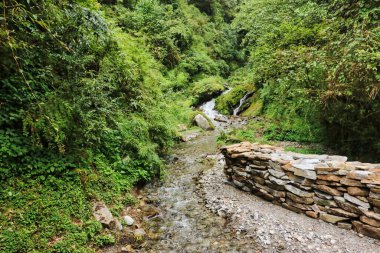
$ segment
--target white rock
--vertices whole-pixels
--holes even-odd
[[[123,217],[124,220],[128,226],[129,226],[133,225],[135,221],[134,220],[133,218],[127,215]]]

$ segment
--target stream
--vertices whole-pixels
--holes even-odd
[[[204,113],[211,118],[217,127],[215,131],[205,133],[192,141],[179,144],[174,150],[168,161],[167,175],[165,180],[156,182],[146,186],[140,193],[150,203],[154,203],[159,210],[158,216],[145,222],[145,227],[149,229],[148,233],[157,235],[155,240],[148,240],[140,252],[254,252],[254,243],[251,239],[245,238],[228,228],[228,219],[220,217],[208,210],[204,205],[204,201],[198,192],[198,186],[197,181],[200,174],[216,166],[222,169],[223,161],[216,144],[216,139],[219,131],[231,125],[242,124],[242,120],[235,118],[231,120],[214,110],[215,100],[213,99],[202,106]],[[218,117],[224,121],[213,120]]]

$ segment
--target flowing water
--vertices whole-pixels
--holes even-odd
[[[221,129],[223,124],[224,125],[228,122],[228,118],[225,116],[220,114],[215,108],[215,102],[216,98],[213,98],[213,99],[203,104],[200,108],[204,113],[213,123],[217,128]],[[226,94],[231,91],[231,89],[228,89],[221,94],[222,95]]]
[[[238,107],[234,109],[233,114],[235,116],[237,116],[239,113],[241,109],[241,108],[244,104],[248,98],[249,97],[253,94],[251,93],[247,93],[247,95],[246,93],[242,99],[240,99],[239,107],[238,105]]]
[[[157,235],[156,240],[148,240],[140,252],[254,252],[254,244],[252,239],[246,238],[228,228],[228,220],[218,216],[205,208],[203,200],[197,193],[197,179],[201,173],[216,166],[223,167],[223,160],[217,159],[218,149],[216,143],[218,131],[213,131],[204,134],[193,141],[179,144],[175,149],[168,162],[167,175],[166,179],[149,185],[144,188],[141,193],[149,203],[154,203],[159,210],[159,215],[153,219],[147,220],[144,225],[148,229],[148,233]],[[215,100],[212,100],[202,106],[204,113],[212,119],[222,116],[214,110]]]

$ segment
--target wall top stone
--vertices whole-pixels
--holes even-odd
[[[347,157],[343,156],[321,154],[323,155],[311,154],[302,154],[286,151],[282,148],[269,145],[261,145],[257,143],[243,142],[240,143],[222,147],[221,150],[224,155],[230,158],[235,159],[259,160],[264,161],[273,161],[281,164],[286,167],[285,170],[294,172],[295,175],[304,177],[309,179],[316,180],[317,178],[317,174],[326,174],[347,175],[347,179],[359,180],[362,184],[369,184],[380,185],[380,164],[363,163],[356,161],[348,161]]]

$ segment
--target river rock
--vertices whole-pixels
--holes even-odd
[[[206,117],[200,114],[197,114],[194,118],[195,123],[201,128],[205,130],[213,130],[213,128],[210,124],[209,121],[205,118]]]
[[[189,134],[185,134],[181,136],[181,141],[186,142],[187,142],[196,138],[197,136],[198,138],[199,133],[187,133]]]
[[[228,122],[228,118],[224,116],[220,115],[216,115],[218,116],[215,116],[214,120],[220,122]]]
[[[115,223],[114,220],[112,213],[110,211],[106,205],[102,202],[97,202],[93,204],[93,214],[96,220],[98,221],[105,226],[110,227]]]
[[[123,218],[125,222],[128,226],[132,226],[134,223],[135,222],[133,218],[127,215],[126,214]]]

